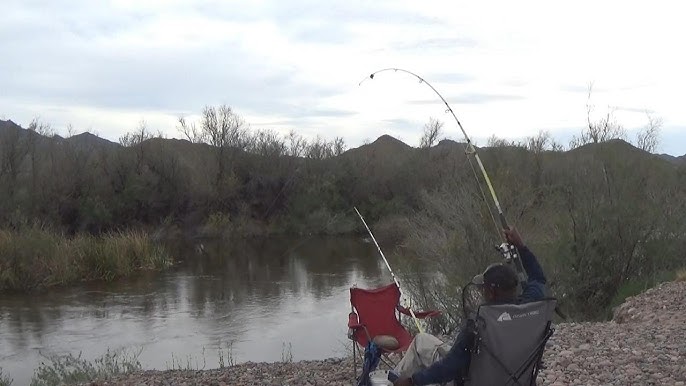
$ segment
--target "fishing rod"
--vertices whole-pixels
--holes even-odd
[[[468,160],[472,166],[469,155],[473,155],[477,163],[488,188],[497,211],[500,222],[503,229],[509,230],[510,228],[488,174],[474,145],[451,107],[443,96],[426,80],[413,72],[399,68],[386,68],[371,73],[368,78],[373,80],[376,74],[388,71],[398,72],[399,71],[411,75],[418,79],[420,83],[426,84],[441,100],[445,105],[447,110],[453,117],[465,138],[467,144],[465,151]],[[514,263],[521,286],[524,287],[526,280],[526,274],[517,251],[515,247],[509,243],[504,235],[501,235],[504,241],[501,245],[495,247],[503,256],[507,263]],[[367,80],[367,76],[358,84],[360,85]]]
[[[389,263],[381,249],[372,232],[361,214],[355,206],[354,209],[366,228],[374,243],[386,266],[390,273],[393,280],[401,293],[402,291],[398,280],[391,268]],[[420,325],[418,320],[414,312],[411,307],[408,309],[414,321],[416,326],[420,332],[425,332]]]

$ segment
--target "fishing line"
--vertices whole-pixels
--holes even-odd
[[[377,241],[363,217],[356,207],[353,208],[363,223],[368,232],[377,248],[378,251],[391,275],[393,280],[401,293],[402,295],[402,291],[398,280],[391,268],[389,263],[381,249]],[[418,321],[417,317],[411,307],[408,309],[414,321],[416,326],[420,332],[424,332]]]

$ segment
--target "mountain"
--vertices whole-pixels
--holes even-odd
[[[83,133],[79,134],[66,138],[65,141],[74,145],[78,147],[87,148],[103,148],[112,149],[117,148],[122,146],[119,144],[100,137],[88,132]]]
[[[676,165],[686,165],[686,154],[685,154],[681,156],[674,156],[666,154],[659,154],[658,157]]]
[[[4,121],[5,120],[0,120],[0,132],[2,132],[8,130],[15,130],[22,129],[21,126],[17,125],[17,124],[10,120]]]

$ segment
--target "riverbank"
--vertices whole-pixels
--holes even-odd
[[[612,321],[595,323],[561,323],[556,326],[556,332],[549,342],[544,359],[546,367],[539,376],[539,385],[665,385],[684,386],[686,382],[686,299],[686,281],[664,283],[637,296],[629,298],[616,310]],[[352,385],[352,364],[350,359],[326,359],[319,361],[305,361],[290,363],[245,363],[221,369],[198,371],[143,371],[107,380],[94,381],[88,384],[95,386],[116,385],[146,386],[180,385]]]
[[[17,231],[11,230],[0,230],[0,291],[14,291],[29,292],[57,286],[92,280],[101,280],[108,281],[146,270],[158,270],[170,267],[174,261],[163,246],[152,241],[148,233],[133,231],[106,234],[101,236],[82,234],[69,237],[61,233],[34,226]]]

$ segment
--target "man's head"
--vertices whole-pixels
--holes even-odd
[[[511,268],[502,264],[498,263],[490,265],[482,274],[475,276],[472,282],[482,287],[483,294],[487,302],[502,302],[515,301],[517,294],[517,287],[518,281],[517,276]]]

